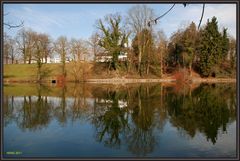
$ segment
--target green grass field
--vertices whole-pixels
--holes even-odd
[[[26,80],[31,81],[36,80],[37,76],[37,64],[5,64],[3,68],[3,76],[5,80],[10,80],[21,81]],[[57,64],[44,64],[42,68],[47,69],[50,71],[46,79],[51,79],[56,76],[61,74],[61,64],[55,63]],[[70,65],[68,64],[66,64],[66,67],[67,73],[70,69]],[[68,77],[71,78],[71,76]]]
[[[4,78],[11,79],[18,79],[20,80],[25,79],[29,79],[35,77],[36,73],[36,69],[35,64],[5,64],[3,70],[4,68],[3,74]]]
[[[83,78],[83,73],[82,69],[84,68],[84,78],[89,79],[89,78],[102,79],[117,78],[124,77],[128,79],[134,78],[135,79],[140,79],[146,78],[144,79],[153,78],[161,78],[157,76],[152,74],[151,74],[144,76],[141,77],[136,73],[124,71],[117,71],[119,72],[112,71],[108,73],[107,67],[106,64],[96,64],[90,63],[80,64],[81,66],[76,67],[73,63],[69,62],[71,63],[66,63],[66,70],[67,74],[66,81],[72,82],[76,80],[75,76],[77,75],[81,78],[79,79]],[[37,80],[37,64],[4,64],[3,71],[4,82],[33,82]],[[43,80],[46,82],[51,82],[52,79],[58,80],[57,78],[62,75],[61,68],[61,64],[59,63],[55,63],[53,64],[43,64],[43,67],[42,67],[44,71],[49,71],[47,75]],[[225,74],[223,76],[221,75],[215,77],[217,78],[235,78],[236,75],[229,75]],[[200,78],[199,74],[194,73],[192,77],[199,78]],[[171,77],[172,75],[167,74],[166,77],[161,77],[164,78]],[[74,76],[73,71],[75,71],[75,75]]]
[[[7,81],[12,82],[17,81],[15,82],[28,81],[36,81],[37,79],[37,64],[4,64],[4,72],[3,70],[4,81],[9,82]],[[126,76],[126,78],[140,78],[138,74],[132,73],[130,73],[130,74],[125,71],[119,71],[117,75],[116,72],[113,71],[109,73],[108,72],[107,67],[108,69],[108,65],[104,64],[98,64],[94,65],[93,63],[87,63],[82,65],[83,68],[84,66],[85,72],[85,78],[94,78],[98,79],[111,78],[118,76]],[[48,76],[43,79],[48,81],[55,79],[59,76],[61,75],[61,63],[56,63],[52,64],[44,64],[42,68],[47,70],[49,71]],[[67,75],[66,80],[69,81],[75,81],[75,79],[73,73],[74,70],[78,72],[80,76],[82,73],[81,68],[77,67],[75,67],[73,63],[69,62],[71,63],[66,63],[66,69]],[[151,76],[152,75],[147,76],[150,78]]]

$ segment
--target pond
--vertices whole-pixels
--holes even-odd
[[[36,84],[10,84],[4,86],[3,97],[3,119],[4,123],[3,132],[3,156],[7,158],[44,157],[65,157],[69,158],[92,157],[157,157],[161,158],[194,157],[204,157],[208,158],[217,157],[227,157],[232,158],[236,157],[236,125],[237,115],[236,84],[194,84],[190,85],[174,84],[152,84],[133,84],[117,85],[95,84],[78,84],[56,85],[46,84],[42,85]]]

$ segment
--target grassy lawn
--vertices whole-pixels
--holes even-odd
[[[28,79],[32,78],[36,76],[36,65],[34,64],[5,64],[3,70],[4,68],[4,70],[3,74],[4,78],[13,79],[20,79],[18,80],[24,79]]]
[[[4,67],[3,71],[3,75],[4,79],[15,80],[19,81],[22,80],[36,80],[37,74],[37,64],[5,64]],[[61,64],[57,64],[58,63],[54,64],[44,64],[42,68],[48,69],[50,71],[48,76],[47,79],[53,77],[54,77],[61,74]],[[66,67],[68,71],[68,64],[66,64]]]
[[[33,81],[37,79],[37,64],[4,64],[4,70],[3,75],[5,80],[8,81]],[[121,71],[116,74],[116,72],[112,71],[109,74],[107,70],[108,66],[109,65],[103,64],[98,64],[94,66],[92,63],[86,63],[84,66],[86,74],[85,73],[86,78],[95,78],[99,79],[104,78],[112,78],[117,76],[121,77],[122,76],[126,76],[126,78],[140,78],[139,74],[133,73],[128,73],[125,71]],[[42,68],[44,68],[50,71],[45,79],[48,80],[56,79],[57,76],[61,75],[61,63],[55,63],[53,64],[44,64]],[[75,79],[73,75],[74,65],[75,64],[70,63],[66,63],[67,80],[70,81],[74,81]],[[81,76],[82,72],[80,68],[76,68],[79,74]],[[152,75],[147,76],[150,78],[151,76]]]
[[[66,69],[67,75],[66,80],[69,81],[74,81],[75,79],[73,73],[73,71],[77,71],[77,73],[81,78],[82,76],[82,67],[84,67],[85,71],[84,77],[88,79],[91,78],[95,79],[124,78],[130,79],[135,78],[133,79],[138,79],[161,78],[158,76],[154,75],[150,73],[149,75],[144,75],[141,77],[136,73],[124,71],[121,71],[121,70],[117,72],[113,71],[108,72],[106,65],[107,64],[97,64],[87,63],[83,65],[79,68],[80,67],[76,68],[73,63],[66,63]],[[4,64],[3,74],[4,80],[4,81],[9,82],[13,81],[11,82],[17,81],[15,82],[28,81],[33,81],[37,80],[37,64]],[[57,78],[57,77],[61,75],[61,64],[59,63],[55,63],[53,64],[43,64],[43,69],[47,69],[48,73],[48,76],[44,78],[47,82]],[[214,78],[235,78],[234,76],[223,73],[221,76],[221,73]],[[162,78],[168,78],[172,77],[175,78],[173,73],[169,74],[165,74]],[[193,70],[192,74],[194,78],[200,78],[200,75],[196,73]]]

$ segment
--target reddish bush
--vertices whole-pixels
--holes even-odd
[[[173,78],[175,78],[177,82],[189,82],[187,81],[191,80],[190,75],[190,73],[188,69],[182,69],[178,71],[173,74]]]
[[[173,78],[177,79],[176,80],[181,82],[184,81],[184,72],[182,71],[178,71],[174,73]]]
[[[57,86],[61,86],[60,87],[64,86],[65,82],[65,78],[64,75],[58,75],[57,78]]]

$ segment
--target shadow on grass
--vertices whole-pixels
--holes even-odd
[[[12,78],[16,76],[13,75],[4,75],[3,78]]]

